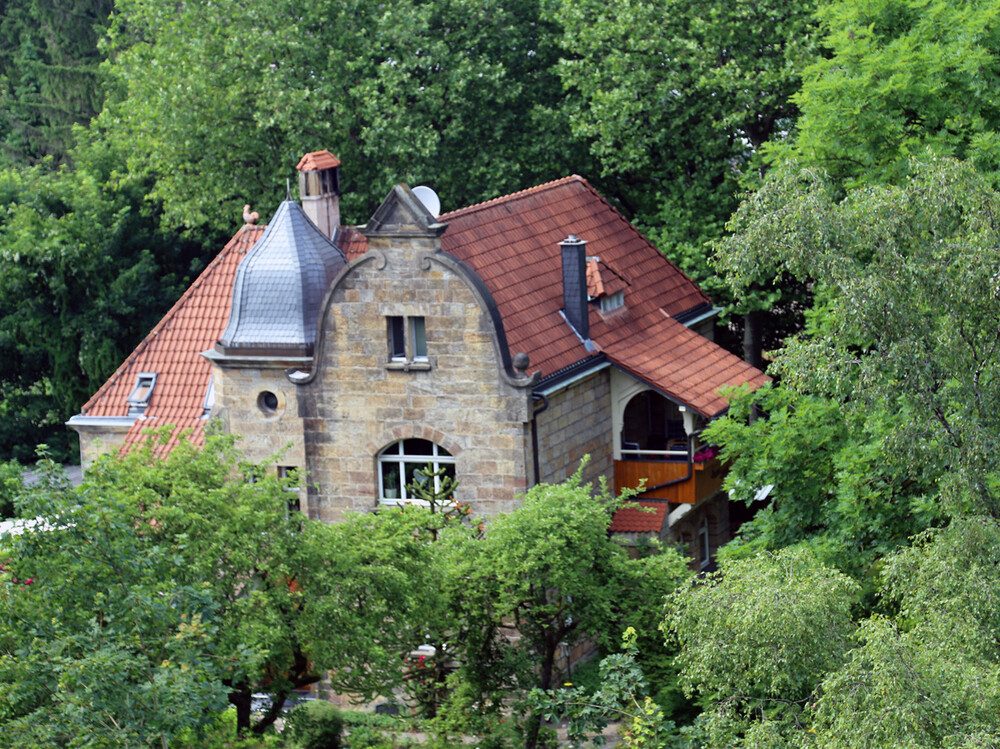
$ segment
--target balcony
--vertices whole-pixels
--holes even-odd
[[[670,486],[641,492],[635,499],[661,499],[680,504],[693,504],[715,493],[721,488],[725,472],[724,466],[717,457],[700,462],[689,464],[685,457],[671,455],[665,452],[655,460],[645,451],[637,451],[636,459],[614,460],[615,489],[618,493],[627,488],[638,488],[644,478],[646,487],[654,487],[664,483],[673,482]],[[623,457],[628,457],[628,451],[623,451]]]

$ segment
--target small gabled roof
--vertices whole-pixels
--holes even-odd
[[[669,508],[667,502],[652,502],[639,500],[621,508],[616,511],[608,530],[613,533],[650,533],[658,535],[661,531]]]
[[[328,150],[320,150],[322,151],[311,152],[304,155],[297,164],[296,169],[301,172],[322,170],[339,167],[342,162]]]
[[[612,295],[620,291],[624,291],[631,285],[629,281],[606,263],[595,257],[589,257],[586,263],[586,279],[588,296],[592,299],[597,299],[601,297]]]
[[[80,411],[88,417],[122,417],[128,413],[128,399],[139,373],[154,372],[157,376],[155,386],[142,418],[137,419],[126,436],[126,446],[139,441],[145,428],[174,424],[177,428],[163,451],[173,448],[183,430],[192,429],[190,439],[199,444],[203,439],[203,415],[205,398],[211,378],[211,364],[199,353],[213,346],[224,330],[229,316],[234,278],[240,262],[263,234],[265,227],[246,225],[228,242],[155,327]]]

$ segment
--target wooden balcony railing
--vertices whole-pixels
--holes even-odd
[[[694,463],[688,476],[689,466],[686,461],[678,462],[631,460],[614,460],[615,486],[617,493],[626,488],[637,488],[644,478],[646,487],[653,487],[667,482],[676,481],[673,485],[652,491],[645,491],[638,495],[636,499],[665,499],[671,502],[692,504],[717,492],[721,487],[725,472],[723,465],[717,457],[702,462]]]

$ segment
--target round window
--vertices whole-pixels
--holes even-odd
[[[267,391],[263,391],[258,395],[257,402],[258,407],[263,413],[272,414],[276,412],[278,407],[278,398],[273,392]]]

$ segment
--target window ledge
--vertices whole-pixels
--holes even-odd
[[[403,362],[395,361],[386,364],[386,369],[393,371],[429,371],[431,368],[431,364],[426,361]]]

